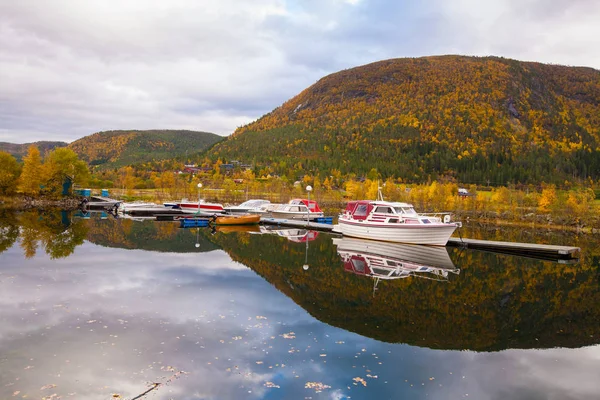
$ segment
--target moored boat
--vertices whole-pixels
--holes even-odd
[[[263,214],[268,212],[268,206],[271,204],[269,200],[257,199],[252,199],[244,202],[236,206],[230,206],[224,207],[225,211],[230,214]]]
[[[199,215],[206,215],[204,216],[214,215],[225,214],[225,211],[222,205],[223,204],[206,202],[206,201],[202,199],[196,202],[191,202],[184,198],[178,205],[181,210],[186,213],[191,213]]]
[[[248,215],[240,215],[222,216],[218,216],[214,222],[218,225],[249,225],[258,224],[260,221],[260,215],[256,214],[250,214]]]
[[[286,204],[280,204],[277,208],[272,210],[271,214],[273,218],[289,219],[312,220],[323,217],[324,215],[316,201],[304,199],[292,199]]]
[[[349,201],[346,208],[339,217],[337,230],[345,236],[392,242],[431,245],[445,246],[452,233],[461,226],[461,222],[452,222],[449,213],[430,215],[417,213],[411,204],[399,202],[389,202],[381,200],[374,201],[370,200]]]

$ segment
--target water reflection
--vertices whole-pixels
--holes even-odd
[[[344,237],[344,238],[333,238],[333,244],[337,246],[337,252],[340,256],[343,263],[345,271],[353,273],[357,275],[371,277],[374,281],[373,292],[374,296],[379,280],[392,280],[412,277],[442,281],[447,281],[450,273],[458,275],[461,271],[455,267],[449,256],[448,252],[445,247],[424,246],[381,242]]]
[[[154,381],[162,384],[147,397],[157,399],[243,398],[248,399],[298,398],[329,399],[414,398],[419,399],[594,398],[600,390],[595,367],[600,356],[597,326],[600,304],[598,265],[590,262],[598,254],[586,252],[579,265],[566,265],[453,249],[446,252],[453,266],[462,270],[448,282],[420,279],[398,279],[379,282],[377,297],[372,296],[372,279],[346,272],[339,251],[347,246],[334,243],[330,235],[320,234],[310,241],[292,241],[282,235],[253,232],[214,232],[207,229],[178,229],[177,224],[93,218],[81,221],[87,229],[86,238],[69,257],[52,260],[40,251],[27,259],[17,236],[0,256],[0,398],[76,398],[106,400],[117,394],[129,400],[149,389]],[[21,215],[0,219],[2,232],[13,235],[21,220]],[[432,349],[468,349],[477,351],[437,351]],[[302,270],[308,253],[309,271]],[[200,252],[196,244],[214,249]],[[438,257],[428,256],[418,262],[431,261]],[[33,223],[30,229],[49,229]],[[579,347],[575,349],[551,348],[559,346]]]

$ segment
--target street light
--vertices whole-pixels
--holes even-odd
[[[312,186],[308,185],[306,188],[308,195],[307,213],[307,224],[311,223],[310,222],[310,193],[312,190],[313,189]]]
[[[198,202],[200,202],[200,191],[202,187],[202,183],[198,183],[197,185],[198,191]]]

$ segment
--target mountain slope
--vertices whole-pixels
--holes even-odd
[[[69,144],[65,142],[53,141],[41,141],[37,142],[22,144],[17,144],[5,142],[0,142],[0,151],[4,151],[11,154],[20,161],[22,157],[26,155],[29,147],[33,145],[37,146],[40,151],[42,155],[48,151],[52,150],[58,147],[65,147]]]
[[[451,176],[467,182],[490,182],[500,184],[512,182],[559,182],[575,178],[600,178],[600,71],[589,68],[571,67],[525,62],[493,57],[440,56],[411,59],[393,59],[346,70],[327,76],[253,123],[237,129],[231,137],[211,149],[211,156],[227,159],[253,160],[258,164],[270,164],[276,172],[294,177],[310,171],[326,177],[335,168],[344,173],[365,174],[374,167],[385,176],[393,176],[412,181]]]
[[[223,138],[213,133],[182,130],[149,130],[145,131],[133,130],[118,130],[101,132],[90,135],[71,143],[69,147],[92,166],[97,166],[102,169],[119,167],[142,162],[161,160],[202,152]]]

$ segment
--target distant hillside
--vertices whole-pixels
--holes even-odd
[[[363,175],[375,167],[382,175],[400,177],[410,182],[451,175],[465,182],[487,182],[502,184],[513,182],[557,182],[590,177],[600,180],[600,71],[589,68],[549,65],[492,57],[439,56],[410,59],[393,59],[346,70],[327,76],[251,124],[238,128],[233,135],[212,149],[210,156],[242,160],[271,165],[275,172],[294,178],[309,171],[326,177],[334,169]]]
[[[11,154],[20,161],[27,153],[28,149],[31,145],[36,145],[40,151],[42,155],[46,152],[58,147],[66,147],[69,143],[64,142],[40,141],[38,142],[29,143],[23,144],[17,144],[4,142],[0,142],[0,151],[4,151]]]
[[[169,159],[187,154],[191,155],[205,150],[223,138],[213,133],[182,130],[149,130],[145,131],[133,130],[118,130],[101,132],[90,135],[71,143],[69,147],[92,166],[97,166],[102,169],[120,167],[136,163]]]

